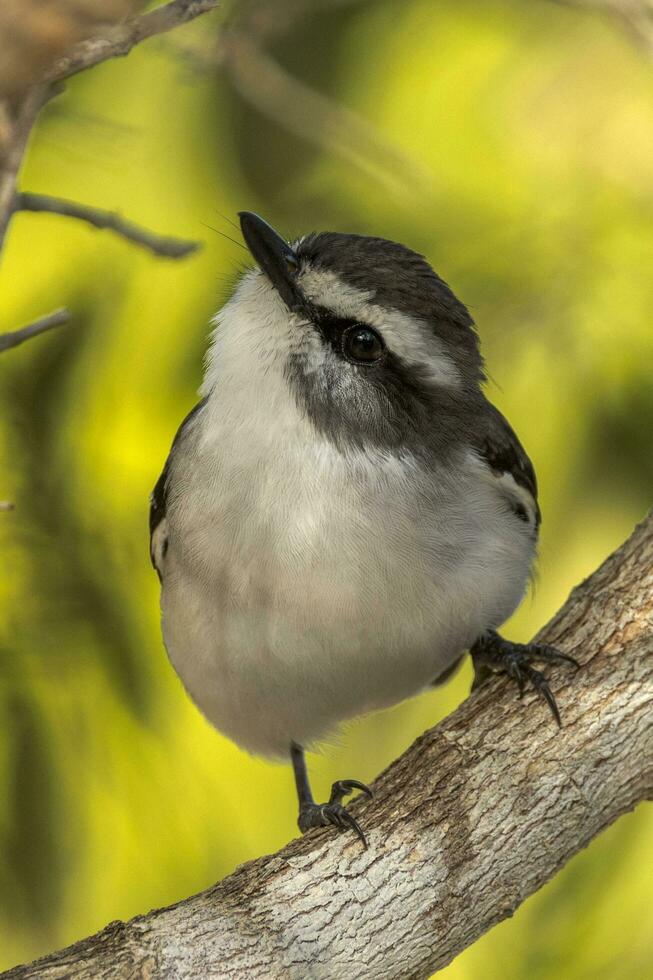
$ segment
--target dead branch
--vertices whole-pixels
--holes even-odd
[[[139,16],[131,18],[122,24],[118,24],[104,34],[81,42],[70,52],[55,63],[45,74],[44,80],[49,83],[63,80],[109,59],[126,55],[138,44],[147,39],[174,29],[216,8],[219,4],[219,0],[172,0],[167,3]]]
[[[130,14],[145,5],[146,0],[2,0],[0,7],[0,97],[17,97],[29,86],[39,81],[40,73],[71,48],[73,44]]]
[[[41,108],[47,101],[56,83],[78,72],[111,58],[128,54],[134,46],[158,34],[169,31],[217,7],[219,0],[173,0],[142,15],[133,17],[124,22],[105,27],[104,33],[81,42],[45,72],[41,83],[30,88],[18,100],[7,98],[0,100],[0,250],[15,209],[18,175],[31,133]],[[105,19],[111,9],[115,20],[126,7],[119,2],[110,8],[105,7]],[[134,0],[131,10],[139,3]]]
[[[62,951],[3,974],[4,980],[89,980],[143,976],[158,978],[200,977],[239,980],[318,977],[324,980],[350,975],[362,980],[428,977],[520,905],[605,827],[653,793],[653,515],[585,582],[579,586],[539,638],[575,655],[583,665],[579,673],[553,672],[553,685],[563,712],[564,728],[559,732],[533,694],[520,703],[507,680],[493,680],[468,699],[449,718],[425,734],[374,783],[375,799],[352,804],[369,834],[369,850],[363,850],[356,838],[318,830],[273,855],[246,864],[218,885],[175,906],[108,926],[105,930]]]
[[[48,92],[46,86],[36,86],[28,91],[16,106],[12,105],[7,102],[0,102],[0,250],[2,249],[9,224],[13,213],[18,175],[33,126],[41,109],[47,100]]]
[[[61,308],[15,331],[0,334],[0,352],[16,347],[35,336],[67,323],[71,317],[68,309]]]
[[[15,197],[14,211],[42,212],[60,215],[83,221],[98,229],[108,229],[160,256],[177,259],[190,255],[201,247],[200,243],[157,234],[121,217],[118,213],[97,208],[61,198],[28,192],[21,192]]]

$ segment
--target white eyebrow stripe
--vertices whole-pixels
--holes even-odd
[[[373,295],[370,291],[358,289],[345,282],[334,273],[329,270],[309,267],[302,270],[297,278],[300,287],[309,300],[317,304],[326,306],[339,316],[346,317],[356,317],[361,315],[362,309],[372,303]]]
[[[425,321],[394,311],[382,311],[377,307],[373,307],[382,313],[382,332],[389,346],[412,364],[421,366],[430,376],[435,383],[441,386],[456,388],[461,385],[461,377],[457,366],[448,354],[442,341],[433,332],[427,344],[423,340],[423,333],[430,328]]]
[[[343,281],[330,270],[307,268],[301,272],[298,278],[300,287],[311,302],[325,307],[338,316],[356,319],[380,331],[389,347],[405,360],[426,370],[436,385],[454,388],[460,387],[462,379],[457,366],[446,350],[444,343],[431,330],[430,337],[428,323],[421,318],[413,317],[394,309],[385,309],[374,302],[371,291],[360,290]]]

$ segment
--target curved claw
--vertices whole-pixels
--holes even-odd
[[[518,685],[520,699],[524,695],[526,682],[530,683],[542,699],[547,703],[556,723],[561,727],[561,719],[556,700],[543,673],[530,665],[534,662],[545,664],[564,664],[579,669],[580,665],[575,658],[547,644],[528,644],[514,643],[506,640],[494,631],[489,631],[471,648],[475,672],[475,680],[479,681],[483,671],[505,673]]]
[[[516,681],[519,691],[519,698],[522,699],[525,691],[525,683],[524,674],[520,667],[519,662],[514,658],[509,664],[508,671],[511,678]]]
[[[362,829],[357,821],[351,813],[343,808],[343,809],[340,815],[343,822],[349,826],[357,835],[363,844],[363,845],[366,850],[368,845],[366,837]]]
[[[339,780],[333,783],[329,801],[330,804],[341,803],[344,797],[355,790],[358,790],[366,794],[371,799],[373,796],[372,790],[365,784],[357,780],[349,779],[347,780]]]
[[[528,677],[539,696],[543,698],[547,703],[556,722],[558,727],[562,727],[560,714],[556,700],[544,675],[540,672],[529,666],[524,668]]]
[[[555,648],[545,644],[539,644],[530,648],[529,652],[531,659],[553,663],[567,663],[576,669],[580,669],[580,663],[573,657],[560,651]]]
[[[336,801],[323,804],[306,804],[299,813],[298,824],[300,830],[304,833],[312,828],[333,826],[342,831],[349,829],[353,830],[367,849],[367,840],[364,833],[357,820],[346,809],[342,804]]]

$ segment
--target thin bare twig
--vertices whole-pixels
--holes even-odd
[[[233,30],[222,35],[219,61],[225,68],[234,87],[244,99],[269,118],[304,139],[337,153],[346,160],[400,193],[421,192],[431,181],[431,175],[426,168],[383,139],[377,129],[351,110],[315,91],[287,72],[261,48],[253,36]]]
[[[109,59],[127,55],[136,45],[153,36],[167,32],[198,17],[218,7],[220,0],[170,0],[172,1],[149,12],[129,19],[123,23],[116,25],[102,35],[85,40],[76,45],[69,54],[61,58],[45,73],[44,80],[48,82],[60,81]]]
[[[69,322],[70,314],[66,308],[61,308],[15,331],[0,334],[0,352],[16,347],[35,336]]]
[[[29,89],[17,107],[0,102],[0,250],[12,217],[16,210],[16,188],[18,175],[32,127],[54,84],[108,59],[128,54],[137,43],[186,23],[217,7],[219,0],[173,0],[149,12],[106,28],[105,34],[81,41],[64,57],[59,59],[45,74],[41,84]],[[69,209],[66,213],[102,228],[111,228],[133,241],[161,255],[179,258],[194,251],[197,245],[154,235],[113,215],[88,208],[83,215],[73,202],[64,202]],[[33,210],[51,210],[46,207]]]
[[[174,0],[140,17],[135,17],[112,29],[108,28],[108,36],[81,42],[65,57],[61,58],[39,83],[22,92],[25,83],[36,71],[45,54],[40,49],[42,38],[27,38],[27,47],[36,49],[35,61],[14,79],[11,71],[6,68],[4,76],[0,73],[0,215],[0,255],[11,219],[17,210],[45,211],[73,217],[99,228],[108,228],[159,255],[176,258],[191,254],[199,247],[199,243],[157,235],[109,212],[48,196],[18,192],[18,177],[30,136],[41,109],[61,87],[60,82],[76,73],[110,58],[126,55],[139,42],[179,26],[216,7],[219,0]],[[71,316],[63,307],[15,331],[0,334],[0,352],[13,348],[40,334],[65,324]],[[116,17],[124,10],[119,4],[104,12]],[[12,510],[14,505],[8,501],[0,501],[0,511]],[[126,0],[131,10],[143,0]],[[60,37],[54,39],[54,48],[63,43]],[[77,26],[74,22],[69,25],[74,34]],[[39,21],[40,27],[48,26],[48,21]],[[45,36],[47,49],[48,30],[40,32]]]
[[[146,6],[148,0],[0,0],[0,97],[14,102],[30,87],[38,83],[42,74],[54,61],[67,53],[77,43],[106,29],[109,24],[118,23]]]
[[[108,229],[162,257],[177,259],[190,255],[201,247],[201,243],[157,234],[121,217],[118,213],[96,208],[73,201],[52,196],[28,192],[16,194],[14,211],[44,212],[74,218],[85,222],[99,229]]]

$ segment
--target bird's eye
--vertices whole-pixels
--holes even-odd
[[[376,331],[368,327],[356,325],[345,331],[342,338],[342,349],[344,354],[348,359],[360,363],[371,363],[379,360],[385,352],[385,346],[381,337]]]
[[[297,271],[298,265],[298,261],[295,255],[291,252],[287,252],[284,256],[287,265],[289,270],[293,272]]]

